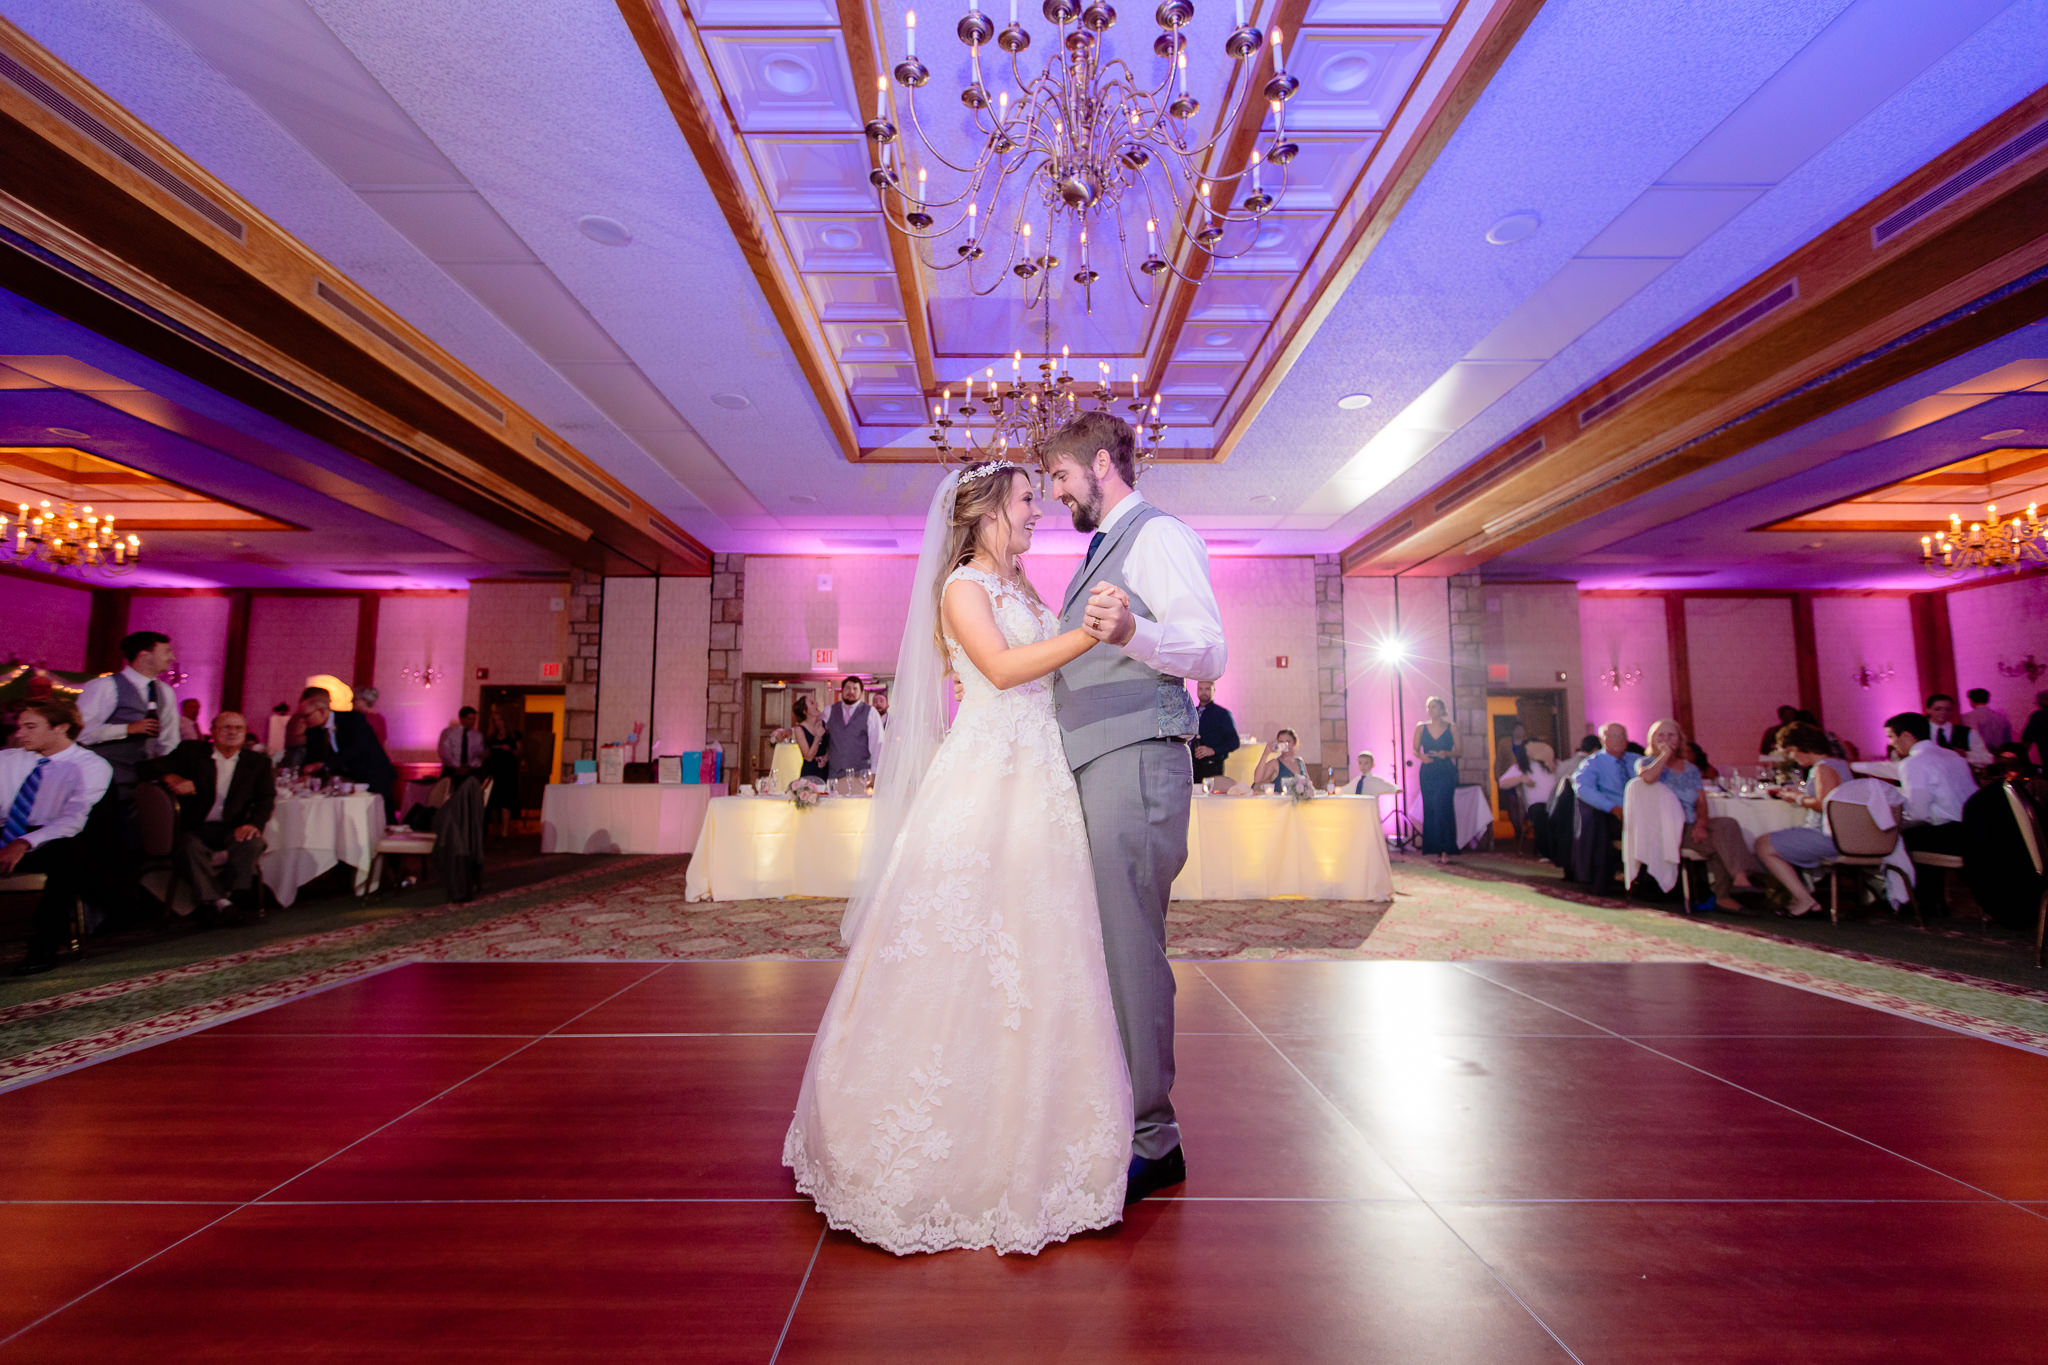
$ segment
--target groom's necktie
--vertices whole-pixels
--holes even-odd
[[[1091,538],[1086,558],[1091,561],[1105,538],[1106,532],[1098,530]]]

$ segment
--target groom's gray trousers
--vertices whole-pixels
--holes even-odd
[[[1181,1142],[1172,1104],[1175,981],[1165,951],[1169,889],[1186,862],[1192,779],[1190,752],[1183,741],[1159,739],[1126,745],[1091,760],[1074,772],[1090,844],[1108,975],[1133,1090],[1135,1155],[1150,1158],[1162,1157]]]

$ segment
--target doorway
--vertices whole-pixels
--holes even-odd
[[[1496,844],[1515,839],[1516,825],[1502,798],[1497,780],[1514,761],[1512,751],[1512,733],[1517,723],[1524,727],[1528,739],[1544,741],[1560,757],[1566,752],[1563,745],[1565,706],[1565,692],[1561,689],[1505,689],[1488,692],[1488,794],[1495,813],[1494,828]]]
[[[546,786],[560,780],[560,752],[564,726],[565,695],[563,686],[529,686],[485,685],[479,692],[480,727],[489,735],[497,723],[519,741],[519,807],[522,812],[538,811],[542,805]]]
[[[806,699],[811,716],[817,716],[837,698],[837,688],[847,675],[782,675],[746,674],[745,705],[742,721],[742,745],[737,782],[755,782],[770,772],[774,746],[772,738],[776,731],[792,726],[796,700]],[[862,675],[870,704],[876,692],[887,692],[891,679],[879,676]]]

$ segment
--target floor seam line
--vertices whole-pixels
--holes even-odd
[[[823,1243],[829,1229],[821,1229],[811,1257],[797,1290],[776,1343],[771,1353],[769,1365],[775,1365],[785,1343],[799,1306],[822,1249]]]

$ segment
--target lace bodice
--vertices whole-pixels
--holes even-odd
[[[947,578],[947,588],[958,579],[979,585],[989,596],[997,624],[1011,648],[1043,641],[1059,632],[1058,617],[1043,605],[1034,605],[1015,584],[970,565],[957,568]],[[947,635],[946,646],[951,666],[963,685],[962,707],[1006,696],[977,669],[957,641]],[[1008,689],[1008,697],[1036,697],[1040,705],[1048,706],[1052,680],[1051,675]]]

